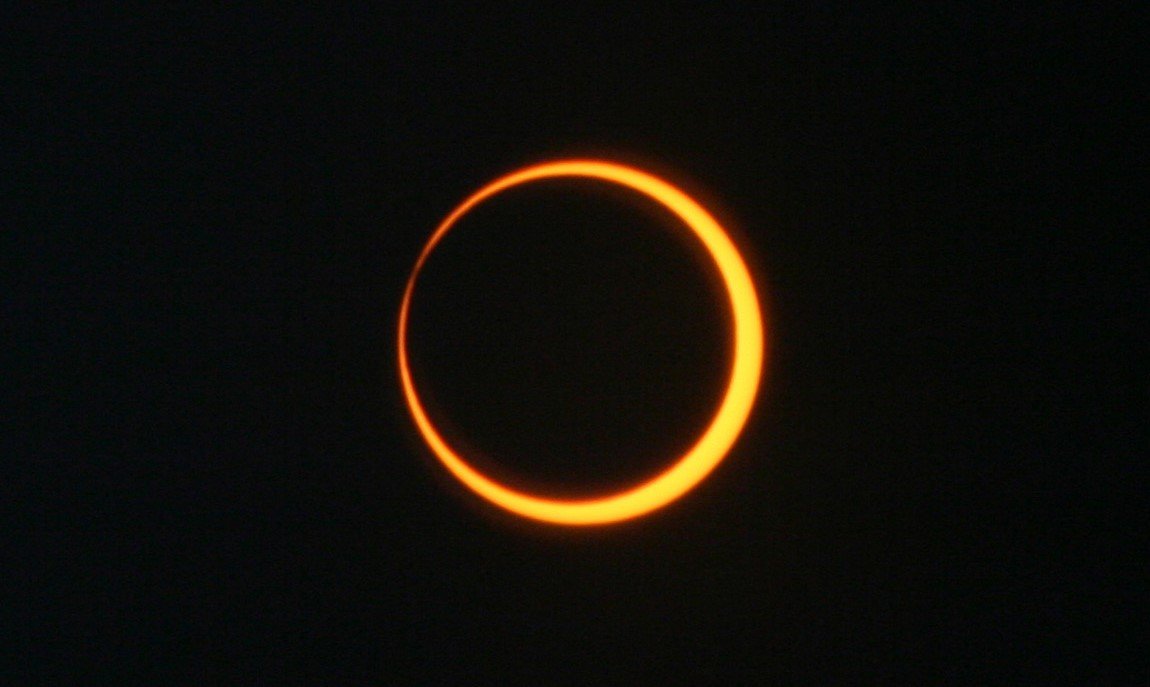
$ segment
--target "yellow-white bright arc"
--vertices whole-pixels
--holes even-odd
[[[764,358],[764,325],[756,290],[745,263],[726,232],[709,212],[685,193],[660,178],[628,166],[600,160],[562,160],[530,166],[499,178],[473,193],[441,222],[420,254],[404,291],[398,326],[398,360],[403,392],[414,420],[427,445],[450,472],[475,493],[508,511],[533,519],[563,525],[596,525],[634,518],[671,503],[698,484],[722,461],[742,430],[752,408],[761,377]],[[555,177],[582,177],[614,183],[650,197],[678,216],[706,247],[724,282],[733,317],[734,343],[728,386],[713,419],[696,443],[661,474],[639,485],[606,497],[570,500],[553,499],[512,489],[478,472],[444,440],[428,416],[420,400],[409,368],[406,339],[409,311],[418,276],[430,253],[457,221],[478,204],[500,192],[525,183]]]

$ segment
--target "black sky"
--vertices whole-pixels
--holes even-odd
[[[1126,631],[1139,567],[1120,562],[1136,492],[1132,469],[1106,470],[1122,454],[1144,455],[1145,374],[1130,362],[1145,309],[1145,278],[1132,279],[1147,233],[1123,165],[1136,159],[1135,111],[1146,95],[1125,73],[1134,59],[1132,19],[1000,9],[719,6],[693,12],[567,7],[432,9],[414,3],[406,9],[36,9],[6,20],[2,236],[5,417],[0,505],[5,518],[1,673],[6,684],[238,684],[863,683],[1106,682],[1137,671]],[[662,173],[710,203],[745,249],[771,315],[769,373],[743,437],[717,472],[687,497],[649,518],[606,528],[562,532],[504,516],[465,493],[440,471],[412,428],[396,384],[394,325],[407,273],[438,220],[480,184],[524,164],[568,156],[605,156]],[[596,491],[649,473],[692,436],[721,385],[726,321],[698,255],[656,212],[584,184],[556,185],[511,195],[476,212],[430,262],[416,335],[434,400],[495,471],[547,488]]]

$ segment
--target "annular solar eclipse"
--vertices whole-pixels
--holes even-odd
[[[420,435],[443,466],[466,487],[488,501],[517,515],[553,524],[574,526],[604,524],[642,516],[674,501],[693,488],[717,467],[735,442],[750,413],[760,381],[764,359],[764,324],[755,287],[741,255],[723,228],[709,212],[686,193],[654,175],[629,166],[601,160],[560,160],[529,166],[493,180],[469,196],[440,223],[420,253],[406,285],[398,322],[398,364],[404,397]],[[683,455],[669,457],[667,468],[653,478],[610,495],[587,499],[557,499],[512,489],[475,469],[458,450],[447,443],[424,409],[409,364],[407,333],[410,308],[422,267],[439,242],[463,216],[485,200],[520,185],[551,178],[581,178],[608,182],[647,196],[671,211],[706,249],[722,278],[732,318],[733,329],[730,371],[726,389],[709,425]]]

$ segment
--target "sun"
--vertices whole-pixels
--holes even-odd
[[[755,287],[745,262],[725,230],[706,209],[687,194],[659,177],[632,167],[604,160],[560,160],[529,166],[496,179],[470,195],[440,223],[419,255],[405,288],[398,321],[398,364],[403,393],[416,427],[433,453],[451,474],[479,496],[517,515],[553,524],[574,526],[607,524],[641,516],[677,500],[704,479],[721,462],[739,436],[752,409],[762,375],[765,356],[764,321]],[[480,203],[515,186],[557,177],[589,178],[612,183],[650,197],[676,215],[708,251],[722,279],[732,315],[733,346],[729,378],[724,395],[710,423],[689,450],[672,460],[663,472],[640,484],[602,498],[568,500],[554,499],[509,488],[476,470],[440,435],[422,405],[408,362],[407,339],[408,317],[419,274],[429,255],[457,221]]]

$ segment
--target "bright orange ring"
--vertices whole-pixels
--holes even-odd
[[[761,376],[764,354],[763,321],[753,282],[737,249],[717,221],[693,199],[663,180],[636,169],[609,162],[589,160],[568,160],[533,165],[502,177],[477,190],[443,220],[421,252],[406,287],[400,311],[398,331],[398,363],[404,394],[413,418],[424,439],[443,465],[470,489],[500,507],[529,518],[564,525],[595,525],[637,517],[670,503],[694,487],[718,465],[737,438],[751,410]],[[429,254],[460,217],[489,197],[520,184],[552,177],[583,177],[612,182],[651,197],[679,217],[706,246],[724,281],[733,314],[734,352],[728,387],[714,418],[697,442],[673,465],[653,479],[613,495],[585,500],[558,500],[512,490],[475,470],[446,443],[429,419],[419,399],[408,364],[406,346],[407,321],[416,279]]]

